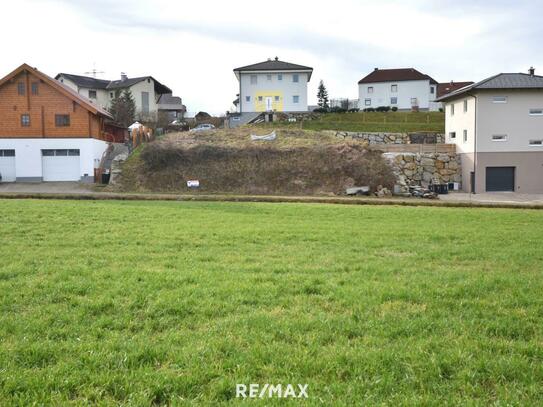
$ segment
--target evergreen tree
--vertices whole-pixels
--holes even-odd
[[[135,120],[136,106],[135,101],[131,92],[129,89],[125,89],[122,93],[118,92],[117,91],[115,97],[112,101],[111,106],[109,110],[113,116],[115,121],[120,124],[127,127],[132,124]]]
[[[318,87],[318,91],[317,96],[318,100],[318,104],[320,108],[328,109],[329,108],[329,104],[328,93],[326,88],[322,80],[321,80]]]

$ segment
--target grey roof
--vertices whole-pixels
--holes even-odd
[[[112,81],[99,79],[78,75],[64,73],[60,73],[55,76],[55,79],[59,80],[61,76],[68,78],[78,86],[80,87],[94,89],[105,89],[109,90],[122,89],[129,87],[135,84],[148,79],[153,79],[155,86],[155,91],[160,94],[172,93],[172,90],[159,82],[151,76],[128,78],[124,80],[118,80]]]
[[[276,58],[272,60],[270,59],[266,61],[234,69],[234,71],[291,71],[302,71],[313,70],[313,68],[287,62],[281,61]]]
[[[543,89],[543,76],[533,75],[521,73],[501,73],[485,79],[481,81],[457,90],[442,96],[435,101],[441,101],[456,97],[472,90],[485,89]]]
[[[78,75],[63,73],[59,73],[54,78],[58,80],[62,76],[70,80],[80,87],[95,89],[106,89],[110,81],[108,80],[104,80],[91,77],[82,76]]]
[[[172,105],[177,104],[182,105],[182,100],[180,97],[174,96],[170,93],[166,94],[162,94],[159,98],[157,103],[160,104],[170,104]]]
[[[121,89],[127,88],[142,81],[149,79],[153,79],[155,86],[155,91],[160,94],[172,93],[172,90],[167,87],[159,82],[151,76],[146,76],[144,77],[128,78],[124,80],[119,80],[111,81],[107,87],[108,90]]]

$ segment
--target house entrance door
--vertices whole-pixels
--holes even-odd
[[[272,97],[266,97],[266,111],[272,111]]]

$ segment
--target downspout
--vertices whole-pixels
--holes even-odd
[[[243,73],[239,72],[239,112],[241,117],[242,109],[242,99],[241,88],[242,74]]]
[[[475,115],[474,122],[474,155],[473,170],[474,174],[473,191],[474,195],[476,192],[476,180],[477,175],[476,171],[477,165],[477,131],[478,133],[477,124],[477,107],[478,101],[477,96],[473,95],[471,95],[475,100],[475,107],[474,111]]]

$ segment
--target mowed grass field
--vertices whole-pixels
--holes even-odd
[[[541,405],[543,401],[543,212],[532,210],[358,206],[294,204],[2,200],[0,206],[0,405],[218,405],[242,402],[234,397],[236,383],[308,384],[309,405]],[[296,405],[299,400],[246,400],[247,405]]]
[[[318,119],[292,123],[286,122],[281,122],[265,123],[257,125],[269,128],[299,128],[318,131],[323,130],[348,131],[359,132],[393,132],[397,133],[420,132],[432,132],[445,133],[445,114],[442,112],[360,112],[352,113],[348,113],[329,113],[321,115]]]

